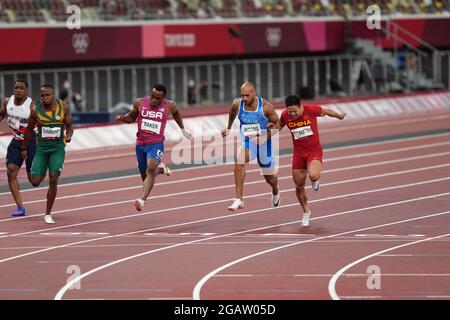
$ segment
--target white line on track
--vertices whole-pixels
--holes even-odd
[[[91,242],[101,240],[129,235],[174,227],[182,226],[199,223],[216,220],[232,218],[258,212],[272,210],[272,208],[266,208],[242,213],[231,216],[228,215],[212,218],[177,224],[170,226],[166,226],[155,228],[131,232],[123,234],[110,236],[71,243],[67,244],[43,249],[0,260],[0,263],[27,256],[52,250]],[[356,212],[363,211],[401,204],[409,202],[422,200],[448,195],[449,193],[445,193],[443,194],[437,194],[430,196],[411,199],[375,206],[336,213],[311,219],[312,220],[316,220],[329,218]],[[226,235],[227,236],[242,234],[254,231],[298,223],[297,221],[290,222],[269,226],[237,232]],[[185,243],[178,244],[163,248],[158,249],[158,251],[164,250],[179,246],[179,245],[195,243],[222,237],[224,236],[215,236]],[[299,205],[296,203],[288,205],[282,206],[280,208]],[[358,229],[356,231],[368,230],[366,229]]]
[[[416,137],[404,138],[393,140],[377,142],[364,143],[356,145],[347,146],[331,148],[325,150],[328,152],[358,148],[383,144],[384,145],[400,142],[420,140],[446,136],[450,135],[450,133],[444,133],[433,135]],[[135,178],[139,175],[136,172],[136,174],[110,178],[97,179],[86,181],[59,184],[57,188],[79,185],[118,180],[131,178]],[[211,167],[231,166],[235,164],[233,163],[226,163],[222,164],[218,164],[207,166],[198,166],[173,170],[173,172],[189,171],[203,169]],[[45,190],[49,187],[39,187],[31,189],[21,190],[21,193],[41,190]],[[155,183],[155,186],[161,185],[174,184],[181,180],[179,180]],[[339,157],[338,159],[330,158],[331,159],[323,158],[326,162],[345,159],[346,158]],[[390,153],[390,150],[383,150],[376,154],[383,154]],[[358,155],[349,156],[349,158],[355,158],[366,155],[362,153]],[[284,158],[291,157],[292,153],[286,155],[282,155],[278,158]],[[401,148],[392,150],[392,152],[397,152],[397,150],[405,151],[409,149]],[[0,195],[9,195],[11,192],[2,192]],[[253,169],[246,172],[256,172],[260,169]],[[427,144],[420,146],[423,148],[428,148]],[[413,150],[417,147],[412,147],[408,150]],[[448,142],[441,142],[437,144],[445,143],[444,144]],[[369,155],[373,155],[373,152],[370,152]],[[209,177],[207,175],[203,178]],[[200,176],[198,180],[202,179]]]
[[[402,124],[423,123],[424,119],[420,118],[414,118],[410,119],[400,119],[392,121],[386,121],[373,123],[361,124],[348,124],[344,127],[328,128],[325,127],[321,129],[321,134],[326,134],[336,132],[352,130],[356,130],[375,127],[378,128],[385,126],[389,126]],[[81,158],[70,159],[65,162],[66,164],[73,163],[89,161],[95,161],[114,158],[126,157],[135,156],[135,152],[127,152],[121,153],[108,155],[104,156],[92,156]],[[436,115],[425,119],[425,121],[443,120],[449,118],[450,116],[446,114],[441,115]],[[106,148],[105,152],[113,152],[117,149],[122,150],[127,148],[127,146],[121,146],[117,147]],[[282,138],[290,138],[286,131],[282,131],[281,134],[286,133]],[[83,153],[96,153],[96,151],[92,150],[87,150]],[[6,168],[0,168],[0,172],[2,171],[6,171]],[[135,146],[131,144],[128,148],[131,149]],[[221,145],[222,144],[215,144],[210,146]],[[95,150],[102,150],[102,148],[98,148]],[[169,149],[166,151],[170,151],[170,147]]]
[[[406,219],[384,224],[358,229],[331,235],[297,242],[262,251],[233,261],[214,270],[201,279],[194,288],[193,295],[194,300],[200,300],[200,291],[205,282],[217,273],[231,266],[254,257],[296,245],[335,237],[356,232],[358,232],[409,222],[439,216],[450,213],[449,211],[428,215],[410,219]],[[113,261],[107,264],[100,266],[78,276],[73,278],[62,287],[55,296],[55,300],[60,300],[68,289],[81,280],[94,273],[118,264],[153,253],[160,252],[166,250],[197,243],[239,234],[246,233],[279,226],[282,224],[279,225],[267,226],[250,230],[236,232],[180,243],[170,246],[152,250]],[[297,223],[299,221],[293,221],[282,225]]]
[[[164,226],[141,230],[125,233],[81,241],[79,241],[51,247],[18,255],[0,260],[1,263],[32,255],[57,249],[82,244],[108,239],[121,237],[158,230],[195,224],[238,217],[258,212],[263,212],[275,209],[271,208],[264,208],[231,215],[227,215],[211,218],[204,219]],[[437,194],[388,203],[380,205],[373,206],[336,213],[319,217],[313,218],[310,220],[317,220],[339,216],[351,213],[355,213],[360,211],[377,209],[392,206],[439,197],[449,195],[450,191],[446,193]],[[282,206],[278,209],[296,206],[298,206],[298,202]],[[330,197],[328,198],[315,200],[315,202],[334,199],[337,197]],[[407,185],[401,185],[403,186],[391,187],[388,189],[405,187]],[[280,226],[288,224],[297,223],[297,221],[284,224],[275,225]],[[34,233],[42,230],[23,233],[24,234]],[[369,192],[375,192],[371,190],[366,192],[357,192],[361,194]],[[273,226],[256,229],[265,229],[273,227]],[[341,195],[340,197],[346,197],[350,195]],[[375,190],[375,191],[379,191],[380,189]],[[240,232],[240,234],[245,232]]]
[[[221,278],[225,278],[229,277],[232,278],[237,277],[235,278],[244,277],[324,277],[331,278],[336,274],[219,274],[214,277]],[[415,273],[411,274],[404,274],[398,273],[394,274],[382,273],[381,274],[375,273],[371,273],[370,275],[386,276],[393,277],[419,277],[417,276],[424,277],[450,277],[450,274],[419,274]],[[351,278],[352,277],[366,277],[370,274],[366,273],[347,273],[342,276]]]
[[[147,212],[97,220],[81,223],[43,229],[14,234],[0,235],[0,239],[6,237],[20,236],[39,232],[50,231],[61,229],[93,224],[132,218],[149,215],[157,213],[167,212],[192,208],[231,201],[232,198],[228,199],[225,199],[194,204],[158,210]],[[449,167],[450,163],[441,165],[416,169],[406,170],[372,176],[368,176],[364,177],[327,183],[323,183],[322,187],[367,180],[388,176],[400,175],[402,174],[416,172],[422,170],[427,170],[445,167]],[[340,196],[336,196],[309,201],[311,203],[342,198],[364,194],[396,189],[400,187],[398,185],[389,187],[347,194]],[[401,185],[400,188],[405,187],[414,186],[445,181],[450,180],[450,177],[446,177],[432,180],[428,180],[407,184]],[[79,208],[56,211],[54,213],[60,213],[76,211],[77,214],[82,210],[112,205],[111,203],[106,203],[108,204],[83,207]],[[270,194],[271,193],[258,193],[260,194],[247,195],[246,198],[255,198]],[[294,191],[295,188],[280,190],[281,193]],[[124,201],[113,203],[118,204],[124,203]],[[258,181],[252,183],[260,183]]]
[[[438,157],[450,155],[450,152],[442,152],[440,153],[436,153],[398,159],[383,161],[374,163],[350,166],[327,170],[323,170],[322,174],[349,170],[362,169],[369,167],[380,166],[390,164]],[[165,194],[151,197],[150,199],[155,199],[194,193],[200,193],[205,191],[216,190],[226,188],[234,187],[234,183],[233,185],[223,185],[215,187],[191,190],[169,194]],[[105,193],[116,192],[134,189],[141,189],[143,186],[132,186],[134,187],[119,188],[80,194],[60,197],[55,200],[69,199],[80,197],[96,195]],[[222,173],[224,174],[219,174],[193,178],[183,179],[161,183],[160,185],[166,184],[191,182],[193,181],[226,176],[229,176],[229,173]],[[26,219],[44,214],[45,213],[41,213],[18,218],[11,218],[1,219],[0,222],[5,222]],[[107,203],[98,205],[98,207],[121,204],[131,201],[131,199],[122,201]],[[262,180],[250,181],[246,182],[246,185],[264,183],[263,179]],[[32,203],[45,202],[47,199],[42,199],[33,201],[23,202],[26,204]],[[278,180],[290,179],[292,176],[279,176]],[[15,206],[15,204],[0,205],[0,208],[5,207]],[[247,170],[248,173],[258,171],[259,169]],[[68,209],[71,210],[81,210],[86,208],[84,207],[80,208]],[[281,167],[290,167],[291,164],[279,166]],[[408,172],[415,172],[418,169],[414,169]],[[407,173],[407,171],[400,171],[400,173]],[[95,206],[91,206],[88,208],[95,208]],[[224,201],[228,201],[231,199],[227,199]],[[56,210],[54,213],[59,213]],[[58,211],[61,212],[67,212],[65,211]],[[444,167],[448,165],[443,165]]]
[[[212,271],[203,277],[195,286],[193,292],[193,300],[200,300],[200,293],[202,288],[206,282],[220,272],[230,267],[253,258],[269,253],[301,244],[317,241],[323,239],[327,239],[344,235],[368,230],[390,226],[409,222],[431,218],[448,214],[450,213],[450,211],[446,211],[438,213],[414,218],[410,219],[401,220],[384,224],[363,228],[330,235],[307,240],[300,241],[293,243],[269,249],[262,251],[246,256],[240,258],[226,264]],[[61,299],[63,295],[76,281],[72,281],[70,286],[64,286],[58,293],[55,297],[55,299]],[[427,241],[425,240],[420,240],[420,242]],[[433,239],[432,237],[427,240]],[[82,275],[78,277],[82,277]]]
[[[362,262],[369,259],[381,254],[405,247],[421,243],[446,237],[450,236],[450,233],[446,234],[440,235],[439,236],[431,237],[400,245],[385,249],[366,256],[359,259],[345,266],[338,271],[333,276],[330,280],[328,286],[328,291],[330,295],[333,300],[340,300],[340,299],[336,292],[336,283],[338,279],[345,271]]]
[[[418,146],[402,148],[390,150],[386,150],[339,157],[335,157],[324,160],[327,162],[365,157],[375,155],[384,155],[390,153],[402,152],[419,149],[422,150],[425,148],[430,147],[442,146],[450,144],[450,141],[446,141],[438,143],[430,144],[423,146]],[[125,191],[142,188],[142,185],[128,187],[109,189],[93,192],[77,194],[67,196],[57,197],[56,200],[66,199],[116,192]],[[196,177],[156,183],[155,186],[159,186],[189,182],[229,176],[229,173],[224,173],[222,174],[218,174]],[[411,157],[399,159],[398,161],[406,161],[422,159],[429,157],[447,155],[447,153],[436,153],[434,154],[423,155],[418,158]],[[396,160],[389,160],[391,161],[380,162],[372,164],[366,164],[358,166],[354,166],[351,168],[362,168],[370,166],[377,166],[396,162]],[[343,167],[343,168],[328,170],[324,170],[322,173],[332,172],[349,169],[351,167]],[[42,199],[38,200],[22,202],[25,204],[37,203],[46,201],[46,199]],[[10,204],[0,205],[0,208],[15,206],[15,202]],[[279,168],[291,168],[291,163],[284,165],[280,165]],[[247,173],[258,172],[260,169],[247,170]],[[4,219],[0,221],[9,221],[15,219]],[[153,197],[152,198],[164,197],[164,195]]]

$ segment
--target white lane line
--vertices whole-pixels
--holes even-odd
[[[400,124],[423,123],[424,120],[420,118],[413,118],[409,119],[401,119],[394,121],[385,121],[381,123],[356,124],[343,127],[329,128],[323,128],[321,131],[322,134],[326,134],[336,132],[352,130],[357,130],[367,128],[375,127],[379,128],[383,126],[390,126],[393,124],[398,125]],[[135,156],[135,152],[127,152],[121,153],[108,155],[104,156],[90,156],[82,158],[69,159],[64,163],[73,163],[98,160],[110,159],[115,158]],[[446,115],[437,115],[426,119],[426,121],[443,120],[450,117],[450,116]],[[107,152],[115,152],[115,147],[104,150]],[[282,138],[285,139],[290,139],[290,135],[285,134]],[[85,154],[86,153],[97,153],[93,150],[86,150]],[[434,136],[444,135],[448,133],[443,133],[441,134],[431,135]],[[6,168],[0,168],[0,172],[2,171],[6,171]],[[215,144],[210,147],[216,146],[220,146],[223,144]],[[130,145],[129,149],[133,149],[133,145]],[[126,149],[126,147],[119,147],[119,149]],[[173,147],[166,150],[170,152]],[[281,134],[287,133],[282,131]],[[423,137],[426,138],[427,136]]]
[[[254,277],[256,278],[273,277],[324,277],[329,278],[335,275],[333,274],[219,274],[214,276],[217,278],[225,278],[229,277],[231,278],[238,277],[236,278],[243,277]],[[410,274],[405,274],[397,273],[393,274],[381,273],[382,274],[374,273],[347,273],[342,276],[350,278],[359,277],[367,277],[370,275],[374,275],[392,277],[450,277],[450,274],[420,274],[416,273]]]
[[[193,300],[200,300],[200,293],[202,288],[206,282],[220,272],[230,267],[253,258],[269,253],[301,244],[318,241],[318,240],[327,239],[344,235],[379,228],[420,220],[431,218],[448,214],[450,213],[450,211],[446,211],[438,213],[414,218],[402,220],[374,226],[344,232],[330,235],[307,240],[300,241],[293,243],[269,249],[262,251],[240,258],[221,266],[222,267],[217,268],[206,275],[195,285],[193,292]],[[65,291],[77,281],[73,281],[70,286],[64,286],[58,293],[55,298],[61,298]],[[425,241],[424,239],[419,241]],[[83,275],[78,276],[82,277]]]
[[[448,254],[381,254],[378,256],[383,257],[450,257],[450,255]]]
[[[358,229],[341,233],[298,242],[285,245],[267,250],[241,258],[223,266],[213,271],[199,281],[195,287],[193,293],[193,299],[197,300],[201,299],[199,295],[201,288],[206,281],[220,271],[240,262],[260,255],[289,247],[303,243],[311,242],[351,233],[403,223],[442,215],[450,213],[450,211],[448,211],[435,214],[429,215],[411,219],[403,220],[385,224],[370,227]],[[61,300],[66,291],[76,283],[94,273],[115,265],[140,257],[153,253],[201,242],[229,236],[275,227],[281,225],[275,225],[273,226],[268,226],[251,230],[248,230],[221,235],[216,236],[203,239],[199,239],[170,246],[156,249],[113,261],[107,264],[98,267],[71,279],[66,285],[61,288],[55,296],[55,300]],[[295,223],[299,223],[297,221],[283,224],[283,225]]]
[[[351,169],[355,169],[394,163],[405,161],[411,161],[434,157],[444,156],[450,153],[445,152],[443,153],[438,153],[423,155],[416,157],[401,158],[397,160],[382,161],[382,162],[368,164],[358,165],[351,167],[344,167],[336,169],[325,170],[321,173],[337,172]],[[331,159],[325,159],[326,162],[358,158],[375,155],[381,155],[389,153],[401,152],[405,151],[418,149],[422,150],[427,147],[447,145],[450,144],[450,140],[445,142],[437,143],[433,145],[408,147],[392,150],[386,150],[378,152],[373,152],[361,154],[330,158]],[[141,184],[136,186],[109,189],[93,192],[76,194],[67,196],[57,197],[56,201],[67,199],[110,193],[116,192],[127,191],[137,189],[142,189]],[[225,173],[221,174],[217,174],[192,178],[182,179],[157,183],[154,186],[158,186],[190,182],[195,181],[204,180],[212,178],[219,178],[229,176],[229,173]],[[26,201],[22,203],[27,204],[46,202],[46,199],[38,199],[40,200]],[[15,207],[16,203],[8,203],[10,204],[0,205],[0,208],[7,207]],[[285,168],[291,168],[291,163],[288,164],[279,166],[280,169]],[[247,170],[247,173],[259,172],[259,169]],[[0,222],[14,220],[14,218],[0,220]],[[154,198],[165,197],[166,195],[152,197]]]
[[[359,125],[348,126],[350,127],[354,130],[358,129],[362,129],[374,127],[377,128],[383,126],[390,126],[394,125],[397,126],[401,124],[423,123],[424,119],[415,117],[416,118],[408,119],[402,119],[391,121],[384,121],[380,123],[378,122]],[[321,133],[338,132],[343,131],[347,131],[347,126],[343,126],[339,127],[330,129],[324,129],[320,131]],[[442,114],[444,115],[440,115],[434,116],[426,120],[444,120],[450,118],[449,114]]]
[[[347,296],[344,298],[349,299],[365,300],[370,299],[381,299],[384,297],[382,296]]]
[[[336,151],[352,149],[363,147],[378,145],[387,145],[393,143],[408,141],[412,141],[432,138],[445,136],[450,135],[450,133],[443,133],[434,135],[406,138],[397,139],[386,141],[365,143],[356,145],[339,147],[332,148],[326,149],[327,152],[331,152]],[[131,178],[135,178],[139,175],[134,174],[133,175],[129,175],[111,178],[95,179],[93,180],[68,183],[58,185],[58,188],[65,187],[101,182],[118,180]],[[222,164],[218,164],[206,166],[199,166],[187,168],[184,168],[173,170],[173,172],[177,172],[203,169],[207,169],[211,167],[218,167],[225,166],[234,165],[234,163],[226,163]],[[31,189],[21,190],[21,193],[42,190],[47,190],[47,187],[39,187]],[[167,181],[169,182],[157,183],[156,182],[155,186],[159,185],[163,185],[177,183],[177,181]],[[285,158],[293,156],[291,154],[281,156],[278,158]],[[331,159],[324,158],[324,161],[337,161],[333,158],[329,158]],[[0,195],[9,195],[11,192],[1,192]],[[391,150],[382,150],[381,153],[389,153]],[[428,146],[425,144],[420,147],[425,148]],[[342,157],[340,157],[336,160],[342,160]],[[259,171],[259,169],[255,169],[252,171]],[[350,156],[350,158],[355,158],[355,156]],[[360,154],[363,158],[364,153]],[[246,172],[252,172],[250,169]],[[392,152],[397,152],[396,149]],[[373,152],[368,153],[372,154]]]
[[[412,242],[396,246],[376,252],[359,259],[345,266],[338,271],[333,276],[330,280],[328,286],[328,291],[330,295],[333,300],[340,300],[340,297],[337,295],[335,286],[338,279],[345,271],[362,262],[369,259],[381,254],[405,247],[425,242],[450,236],[450,233],[446,234],[419,240]]]
[[[343,157],[324,158],[324,161],[328,162],[358,158],[363,158],[367,156],[387,154],[419,149],[423,149],[429,147],[441,146],[443,145],[450,144],[450,141],[441,142],[422,146],[417,146],[388,150],[384,150],[377,152],[362,153],[354,155],[343,156]],[[218,178],[228,176],[230,173],[224,173],[222,174],[217,174],[197,177],[193,178],[181,179],[156,183],[155,186],[168,185],[209,179],[212,178]],[[90,195],[129,190],[142,188],[142,185],[129,187],[103,190],[98,192],[85,193],[56,198],[56,200],[85,196],[86,195]],[[80,184],[84,183],[95,182],[113,181],[125,178],[136,178],[136,175],[129,175],[121,177],[92,180],[85,182],[80,182],[65,184],[61,184],[61,186],[67,186]],[[46,189],[46,187],[24,190],[21,192]],[[26,204],[41,202],[47,200],[38,200],[34,201],[23,202]],[[279,168],[284,168],[291,167],[291,163],[284,165],[280,165]],[[247,171],[247,173],[257,172],[261,169],[252,169]],[[6,205],[1,205],[0,208],[2,207],[15,206],[15,203],[11,203]],[[293,155],[284,155],[279,158],[287,158]],[[9,195],[9,192],[2,192],[0,195]],[[187,169],[178,169],[173,171],[176,172]],[[206,166],[201,168],[207,168]]]
[[[450,152],[444,152],[440,153],[437,153],[399,159],[390,160],[379,162],[332,169],[323,171],[322,174],[339,172],[348,170],[363,169],[368,167],[381,166],[388,164],[412,161],[430,158],[436,158],[442,156],[450,155]],[[191,190],[169,194],[158,195],[150,198],[152,199],[163,198],[193,193],[199,193],[210,190],[216,190],[226,188],[234,187],[234,184],[230,185],[222,185],[215,187]],[[67,199],[106,193],[111,192],[115,192],[133,189],[139,189],[143,186],[135,186],[132,187],[113,189],[87,193],[67,196],[57,198],[57,200]],[[203,179],[221,177],[231,175],[228,173],[222,174],[178,180],[173,182],[169,182],[161,183],[160,185],[166,184],[190,182]],[[11,218],[1,219],[0,222],[5,222],[26,219],[37,216],[43,215],[44,213],[36,214],[18,218]],[[108,203],[97,205],[99,207],[122,204],[131,201],[131,199],[122,201]],[[263,180],[252,181],[246,182],[246,185],[265,183],[264,179]],[[42,199],[26,202],[24,204],[31,203],[43,202],[47,199]],[[278,180],[291,179],[291,176],[281,176]],[[5,205],[0,205],[0,208],[5,207],[16,206],[12,203]],[[258,171],[260,170],[258,169],[247,170],[248,173]],[[281,166],[279,167],[291,167],[291,164]],[[70,210],[81,210],[84,208],[75,208]],[[445,164],[440,166],[442,167],[449,166],[450,164]],[[438,168],[437,166],[425,167],[428,168]],[[408,172],[414,172],[418,169],[413,169]],[[94,208],[97,206],[91,206],[88,208]],[[405,173],[407,171],[399,171]]]
[[[232,198],[220,200],[200,203],[152,211],[116,217],[90,221],[86,222],[42,229],[15,234],[11,234],[0,236],[0,238],[26,235],[34,233],[61,229],[106,222],[132,218],[159,213],[185,209],[232,201]],[[407,184],[359,192],[313,200],[309,201],[312,203],[334,199],[344,198],[364,194],[392,190],[400,188],[440,182],[450,180],[450,177],[440,178],[441,179],[428,180]],[[372,176],[334,182],[328,183],[323,183],[321,187],[324,187],[378,178],[380,177],[397,175],[406,173],[417,172],[418,169],[401,171]],[[112,205],[110,202],[106,204],[56,211],[53,214],[76,211],[77,214],[82,210]],[[248,195],[245,198],[254,198],[271,194],[269,193],[258,193],[260,194]],[[435,166],[428,168],[421,168],[420,170],[436,169],[437,168],[450,166],[450,164]],[[292,188],[291,189],[281,190],[281,193],[294,191],[296,189]],[[128,201],[120,201],[113,204],[120,204]],[[260,183],[259,181],[252,183]]]
[[[159,230],[170,228],[202,223],[207,222],[238,217],[258,212],[273,210],[273,208],[265,208],[236,214],[198,220],[153,228],[135,231],[116,235],[112,235],[94,239],[79,241],[51,247],[18,255],[0,260],[1,263],[24,257],[61,248],[83,244],[108,239],[121,237]],[[327,215],[310,219],[312,220],[316,220],[339,216],[360,211],[376,209],[401,204],[428,199],[450,194],[450,192],[448,193],[438,194],[422,197],[404,200],[380,205],[345,211],[343,212]],[[281,206],[280,208],[292,207],[293,206],[298,206],[298,202]],[[316,200],[319,201],[323,201],[333,199],[333,197]],[[265,227],[254,230],[266,229],[269,227]],[[339,197],[345,197],[348,195],[342,195]],[[288,224],[297,223],[295,222],[289,222]],[[275,226],[281,226],[285,224],[280,224]],[[245,233],[244,231],[237,234]],[[368,192],[374,191],[372,190]]]

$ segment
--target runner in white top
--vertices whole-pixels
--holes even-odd
[[[17,205],[17,209],[12,214],[13,217],[23,216],[26,214],[21,197],[19,183],[17,177],[19,171],[23,163],[23,159],[21,155],[21,147],[25,130],[28,124],[28,119],[30,114],[30,110],[34,103],[32,99],[28,97],[28,83],[24,80],[16,80],[14,83],[13,94],[10,98],[6,98],[2,103],[0,109],[0,122],[7,117],[7,122],[13,133],[13,138],[10,143],[7,150],[6,164],[9,188]],[[26,161],[26,166],[28,177],[30,181],[30,171],[36,148],[35,138],[33,137],[28,146],[28,157]]]

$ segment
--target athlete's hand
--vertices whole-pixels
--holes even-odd
[[[71,137],[65,137],[65,141],[66,143],[70,143],[71,141]]]
[[[192,138],[192,134],[186,130],[185,129],[181,129],[182,133],[185,138],[190,140]]]
[[[344,112],[340,114],[338,118],[339,120],[343,120],[345,118],[346,114],[345,112]]]
[[[226,137],[229,133],[231,129],[225,128],[227,129],[222,130],[221,135],[222,133],[222,137]]]
[[[268,129],[275,129],[275,124],[273,122],[269,122],[266,127]]]
[[[116,117],[116,122],[124,122],[125,115],[119,115],[117,116]]]

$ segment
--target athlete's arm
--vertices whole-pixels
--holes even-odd
[[[21,153],[23,158],[26,159],[27,157],[27,150],[29,142],[33,135],[33,131],[37,122],[36,109],[34,102],[32,102],[30,106],[30,115],[28,120],[28,124],[24,134],[24,139],[21,146]]]
[[[346,114],[347,113],[339,113],[331,109],[325,108],[322,107],[322,112],[321,116],[328,116],[336,118],[340,120],[343,120],[345,118]]]
[[[275,109],[271,103],[265,100],[263,100],[263,105],[264,115],[268,118],[269,122],[267,129],[278,129],[274,132],[271,131],[273,130],[267,130],[268,139],[269,138],[278,133],[278,130],[282,128],[281,127],[280,120],[275,110]]]
[[[191,139],[192,135],[186,130],[185,130],[182,117],[181,114],[176,107],[176,105],[174,101],[170,101],[168,105],[168,109],[170,113],[171,113],[173,118],[178,125],[182,132],[184,137],[188,138],[186,139]]]
[[[136,120],[139,114],[142,101],[142,99],[136,99],[133,105],[133,107],[127,114],[123,115],[118,115],[116,118],[116,122],[132,123]]]
[[[9,98],[5,98],[2,102],[0,108],[0,121],[2,121],[6,116],[7,108],[6,110],[7,103],[8,105]]]
[[[70,142],[73,134],[72,115],[70,109],[70,107],[64,102],[63,101],[64,119],[64,123],[66,130],[65,138],[65,142],[68,143]]]
[[[280,125],[279,117],[278,116],[275,110],[275,109],[271,103],[265,100],[263,100],[263,107],[265,116],[269,119],[269,122],[273,124],[273,127],[269,124],[270,127],[274,128],[278,128]]]
[[[239,98],[236,98],[232,103],[229,110],[229,114],[227,128],[223,130],[222,131],[222,136],[224,137],[228,135],[229,131],[230,130],[237,115],[239,110]]]

